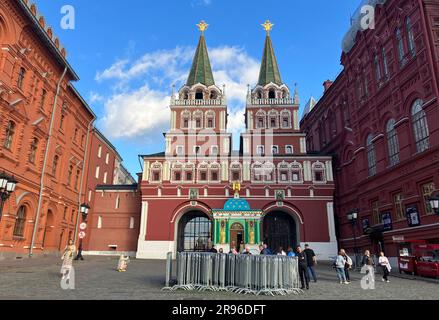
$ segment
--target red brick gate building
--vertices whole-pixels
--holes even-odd
[[[375,253],[384,249],[389,257],[397,257],[402,242],[412,239],[422,239],[434,243],[439,243],[439,216],[432,211],[428,202],[429,196],[439,188],[439,177],[439,3],[435,1],[405,1],[387,0],[375,7],[375,30],[361,31],[357,20],[344,41],[341,61],[344,69],[333,83],[329,81],[325,82],[325,93],[316,105],[311,103],[301,122],[301,128],[307,135],[307,150],[334,155],[334,172],[337,185],[335,206],[337,218],[339,244],[350,251],[370,249]],[[346,217],[354,210],[359,213],[359,220],[354,229]]]

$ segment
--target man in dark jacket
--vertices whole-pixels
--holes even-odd
[[[306,243],[304,252],[307,258],[307,269],[310,279],[313,278],[314,282],[317,282],[317,278],[316,273],[314,268],[317,263],[316,255],[314,251],[312,250],[308,244],[307,245]]]
[[[298,259],[298,268],[301,284],[301,289],[304,290],[305,288],[305,283],[306,285],[306,289],[309,290],[309,281],[307,269],[308,265],[307,257],[305,253],[303,252],[301,247],[299,246],[296,251],[296,255]]]

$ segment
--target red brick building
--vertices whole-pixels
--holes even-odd
[[[242,248],[247,245],[256,250],[260,243],[267,242],[272,249],[310,243],[322,259],[328,259],[336,250],[333,205],[334,184],[332,174],[331,157],[310,155],[306,153],[305,136],[300,130],[298,117],[299,101],[297,91],[293,96],[281,78],[270,36],[267,34],[258,85],[248,92],[246,111],[246,131],[242,135],[240,153],[234,154],[231,150],[231,135],[227,131],[227,106],[225,88],[221,89],[215,85],[207,50],[204,34],[202,33],[187,82],[171,100],[171,130],[165,134],[166,148],[165,153],[143,156],[143,175],[140,183],[141,197],[141,217],[137,253],[138,258],[165,258],[167,252],[206,250],[215,245],[227,252],[233,246]],[[198,25],[203,33],[206,25],[202,23]],[[271,26],[268,22],[265,26],[270,31]],[[236,192],[231,188],[234,183]]]
[[[0,108],[1,112],[0,129],[0,170],[15,176],[18,182],[16,190],[5,203],[0,224],[0,255],[34,255],[57,252],[65,246],[69,238],[74,238],[78,217],[79,205],[84,200],[81,191],[87,166],[87,148],[95,115],[71,84],[79,78],[66,60],[66,52],[45,22],[44,18],[38,14],[35,5],[30,6],[27,1],[4,0],[0,4]]]
[[[339,245],[351,251],[369,249],[376,253],[380,250],[385,250],[388,256],[395,258],[403,242],[413,239],[420,239],[439,244],[439,216],[433,213],[428,202],[429,196],[437,190],[439,185],[439,71],[439,2],[418,0],[412,1],[388,0],[379,2],[375,9],[375,29],[361,30],[357,20],[344,40],[341,61],[344,69],[333,83],[325,82],[325,93],[316,105],[310,103],[301,122],[301,128],[307,135],[307,145],[309,151],[333,155],[336,184],[336,209]],[[359,213],[359,222],[353,227],[346,217],[354,210]]]

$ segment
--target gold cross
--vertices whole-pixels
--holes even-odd
[[[198,24],[197,23],[197,27],[198,27],[202,34],[204,34],[204,31],[208,29],[207,28],[210,26],[203,20]]]
[[[267,34],[269,34],[272,29],[274,25],[275,24],[272,24],[269,20],[265,20],[267,21],[263,24],[262,25],[265,30],[266,30]]]

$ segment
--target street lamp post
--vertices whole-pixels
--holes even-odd
[[[432,209],[436,214],[439,214],[439,195],[433,195],[429,198],[429,202]]]
[[[354,240],[354,249],[355,263],[357,270],[358,268],[358,255],[356,233],[356,229],[358,218],[358,210],[354,210],[350,212],[347,217],[352,226],[353,230]]]
[[[80,213],[82,214],[83,222],[86,223],[87,221],[88,214],[90,209],[90,207],[88,204],[83,203],[80,207]],[[78,250],[78,254],[75,260],[84,260],[83,255],[82,257],[83,243],[83,237],[80,237],[80,241]]]
[[[4,172],[0,174],[0,222],[2,218],[2,216],[3,208],[6,201],[15,190],[17,183],[17,182],[14,177],[9,176]]]

